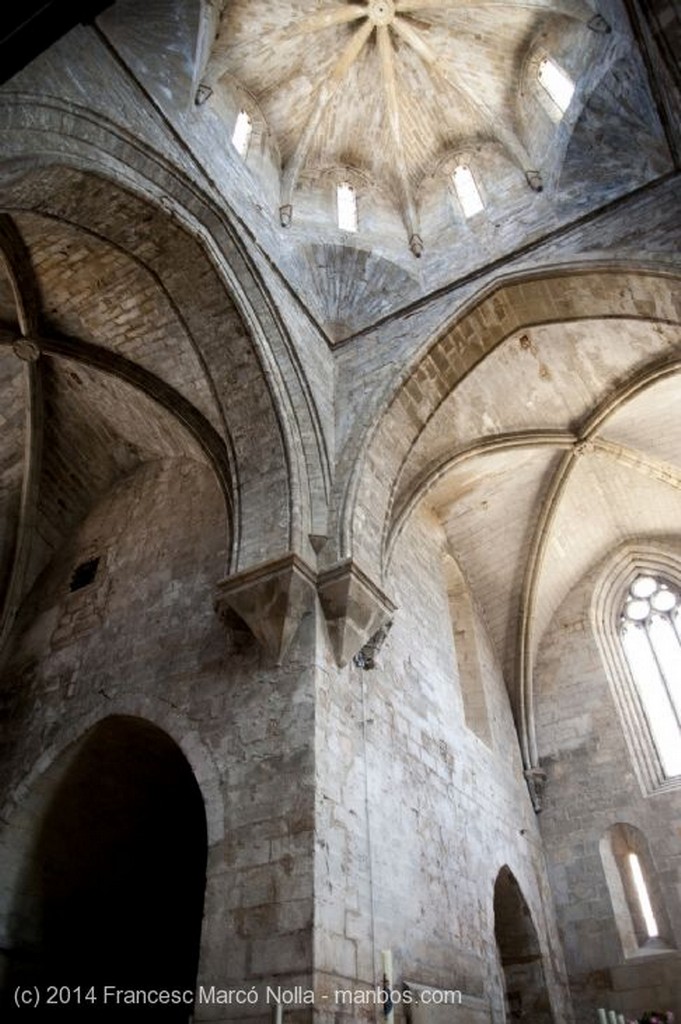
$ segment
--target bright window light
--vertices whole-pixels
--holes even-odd
[[[665,777],[670,778],[681,776],[681,593],[670,581],[648,574],[640,574],[631,584],[623,604],[620,626],[620,636],[624,652],[646,714]]]
[[[575,87],[573,82],[562,69],[549,58],[544,58],[539,65],[538,77],[539,81],[561,112],[565,113],[572,99]]]
[[[639,902],[643,916],[648,938],[655,938],[659,936],[658,926],[653,911],[646,884],[643,875],[637,854],[630,852],[628,857],[635,889]]]
[[[248,147],[252,131],[252,122],[250,117],[245,110],[241,110],[237,117],[232,137],[232,143],[241,157],[245,157]]]
[[[466,165],[458,165],[453,174],[453,180],[458,199],[461,204],[465,217],[469,218],[482,211],[484,207],[481,196],[472,173]]]
[[[355,190],[352,185],[346,183],[342,183],[337,186],[337,211],[338,225],[341,230],[356,232],[358,229],[357,206],[357,200]]]

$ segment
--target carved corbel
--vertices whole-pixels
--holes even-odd
[[[304,616],[312,611],[315,600],[315,572],[295,553],[289,553],[283,557],[243,571],[227,578],[217,584],[216,609],[220,615],[228,608],[242,619],[259,642],[280,664]]]
[[[330,640],[338,666],[343,667],[392,619],[396,606],[350,558],[319,575],[318,593],[326,621]]]
[[[535,813],[540,813],[542,809],[544,791],[547,779],[546,771],[537,766],[525,770],[523,774],[527,784],[531,800]]]

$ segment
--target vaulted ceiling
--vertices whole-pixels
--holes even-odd
[[[442,473],[427,498],[441,520],[453,554],[457,557],[485,614],[501,665],[509,682],[516,674],[521,597],[530,573],[533,590],[532,644],[535,649],[556,609],[583,575],[626,541],[637,538],[660,539],[676,534],[681,516],[681,418],[677,413],[681,364],[681,336],[677,327],[612,320],[538,327],[511,336],[468,376],[438,413],[440,444],[452,467]],[[555,486],[564,459],[591,423],[595,425],[556,495]],[[456,449],[467,454],[456,461],[451,445],[455,437]]]
[[[570,221],[664,172],[671,164],[642,64],[619,0],[485,0],[370,0],[366,2],[233,0],[216,18],[204,20],[195,75],[198,124],[220,120],[225,143],[244,188],[231,196],[333,342],[361,329],[384,314],[550,234]],[[574,95],[563,112],[539,81],[540,65],[548,58],[574,83]],[[451,175],[460,164],[470,169],[485,209],[466,217]],[[341,182],[352,184],[357,199],[358,231],[338,228],[335,189]],[[245,153],[239,155],[229,141],[240,110],[249,113],[254,134]],[[258,207],[258,219],[251,221],[252,203]]]
[[[240,230],[240,244],[287,285],[335,342],[523,250],[666,172],[671,165],[643,66],[619,0],[493,0],[468,6],[463,0],[285,0],[236,0],[222,5],[120,0],[98,22],[182,139],[182,153],[210,171],[211,200],[222,199]],[[512,691],[530,591],[534,649],[553,613],[582,574],[625,540],[674,533],[681,513],[681,423],[678,416],[679,325],[666,307],[649,313],[656,282],[580,274],[560,271],[540,315],[534,316],[531,284],[521,284],[451,327],[452,343],[440,360],[413,356],[425,333],[393,368],[407,397],[368,457],[363,512],[378,509],[371,537],[394,540],[410,511],[421,503],[431,506],[482,610]],[[42,344],[42,410],[48,429],[40,486],[46,543],[52,546],[108,485],[141,461],[175,454],[204,459],[207,451],[139,381],[163,381],[174,404],[223,444],[228,473],[238,465],[240,498],[252,487],[252,510],[263,504],[261,482],[281,437],[273,425],[283,409],[253,416],[257,396],[268,391],[243,324],[201,245],[161,208],[96,177],[61,168],[34,169],[2,192],[8,235],[19,239],[20,258],[0,273],[0,369],[4,418],[0,464],[0,566],[10,577],[31,465],[31,345],[12,347],[19,334]],[[563,113],[554,108],[537,79],[538,63],[548,55],[575,82],[575,95]],[[370,379],[361,399],[336,391],[336,426],[361,450],[363,401],[374,401]],[[485,207],[466,218],[453,190],[451,172],[460,160],[474,171]],[[340,230],[335,219],[335,185],[351,181],[358,197],[358,232]],[[351,455],[335,463],[339,520],[348,513]],[[241,109],[251,115],[254,135],[244,156],[229,141]],[[581,312],[571,300],[592,276],[597,312]],[[358,376],[362,365],[364,338],[346,347],[346,376]],[[295,354],[310,379],[327,367],[300,342]],[[285,520],[286,480],[276,478],[282,507],[269,517],[272,536]],[[331,542],[321,557],[357,554]],[[445,338],[443,322],[433,315],[427,331]],[[637,255],[642,231],[627,224]],[[136,379],[111,370],[134,365]],[[353,529],[362,560],[360,517]],[[107,350],[106,361],[92,361],[95,348]],[[381,557],[366,562],[380,577]],[[379,329],[371,341],[390,349]],[[497,329],[500,337],[478,358]]]
[[[0,216],[0,378],[2,385],[2,430],[0,436],[0,640],[10,626],[18,605],[52,557],[104,494],[126,475],[146,461],[181,457],[208,462],[198,435],[182,423],[183,392],[187,410],[206,408],[206,420],[197,410],[195,422],[211,434],[210,419],[220,424],[206,381],[182,321],[148,271],[110,243],[54,218],[23,213]],[[169,344],[175,352],[168,360]]]

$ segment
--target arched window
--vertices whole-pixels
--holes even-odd
[[[651,544],[625,546],[605,564],[602,575],[594,590],[592,621],[595,638],[600,649],[633,766],[645,794],[681,788],[681,552]]]
[[[455,169],[452,175],[453,184],[464,214],[467,219],[483,211],[484,204],[474,177],[469,167],[460,163]]]
[[[350,232],[357,232],[358,228],[357,199],[356,193],[354,187],[346,182],[337,185],[336,193],[337,207],[337,217],[338,227],[342,230]]]
[[[678,588],[661,576],[639,573],[631,583],[623,603],[619,632],[626,659],[646,716],[652,737],[666,778],[681,776],[681,596]]]
[[[247,111],[241,109],[237,117],[235,123],[231,141],[233,145],[241,157],[244,159],[247,153],[253,129],[252,120]]]
[[[574,84],[567,74],[550,57],[544,57],[540,62],[538,68],[538,78],[541,85],[546,91],[562,115],[567,111],[575,91]]]
[[[634,957],[643,952],[659,952],[675,948],[675,944],[666,899],[657,879],[654,864],[646,837],[642,831],[629,823],[619,822],[609,827],[601,839],[599,848],[616,924],[625,957]]]

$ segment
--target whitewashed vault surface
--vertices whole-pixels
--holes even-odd
[[[247,216],[253,202],[267,211],[276,240],[273,256],[335,341],[399,306],[514,251],[665,171],[668,158],[643,68],[633,46],[626,17],[617,0],[484,0],[371,0],[361,3],[303,0],[273,4],[260,0],[237,0],[203,18],[195,77],[197,106],[223,118],[225,138],[229,141],[241,110],[250,118],[253,136],[244,153],[234,155],[249,171],[248,187],[261,194],[232,194]],[[357,231],[341,229],[337,221],[336,188],[349,183],[357,201]],[[453,173],[463,166],[470,171],[481,201],[472,215],[456,189]],[[554,100],[541,81],[546,61],[567,78],[571,89],[565,99]]]

